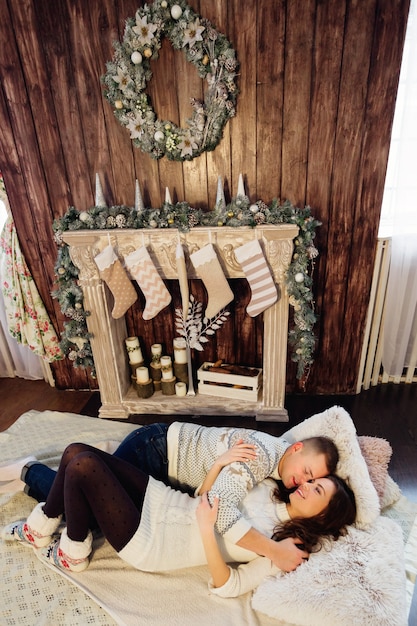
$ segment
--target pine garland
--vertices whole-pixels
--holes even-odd
[[[313,329],[317,319],[314,307],[312,274],[318,251],[314,244],[315,230],[321,224],[311,214],[310,206],[300,209],[287,201],[282,205],[274,199],[269,207],[262,200],[251,205],[247,196],[237,195],[226,207],[219,202],[213,211],[206,212],[192,207],[186,202],[171,203],[165,202],[159,209],[149,208],[140,211],[124,205],[107,207],[96,206],[81,212],[71,206],[64,216],[54,221],[53,227],[58,250],[55,272],[57,288],[52,295],[59,301],[63,314],[71,320],[65,323],[60,346],[63,352],[73,363],[75,367],[89,368],[94,378],[95,369],[86,319],[90,313],[84,310],[82,290],[78,283],[78,270],[72,262],[69,253],[69,248],[62,240],[62,232],[79,230],[169,228],[175,228],[182,232],[187,232],[194,227],[203,226],[254,227],[265,224],[296,224],[300,231],[294,242],[294,250],[291,262],[286,274],[286,283],[290,304],[294,310],[293,320],[289,332],[289,343],[292,348],[291,358],[297,365],[297,378],[304,381],[314,360],[315,338]]]

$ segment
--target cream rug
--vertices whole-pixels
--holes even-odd
[[[251,626],[287,626],[296,625],[321,626],[325,623],[338,626],[406,626],[408,606],[415,583],[417,553],[416,505],[402,498],[386,512],[394,521],[381,518],[370,535],[358,530],[350,540],[350,551],[340,546],[341,556],[333,555],[339,569],[341,560],[348,574],[356,566],[355,577],[362,576],[362,583],[351,589],[342,582],[344,605],[351,606],[356,619],[345,621],[344,614],[332,622],[332,614],[338,614],[340,586],[333,583],[330,561],[323,566],[325,555],[316,567],[326,572],[321,589],[307,583],[300,584],[307,571],[303,569],[281,578],[283,596],[286,584],[297,594],[297,611],[275,592],[268,593],[268,585],[281,583],[270,578],[255,593],[255,611],[252,607],[252,593],[236,599],[222,599],[209,594],[207,587],[208,571],[206,566],[162,574],[150,574],[137,571],[123,563],[105,541],[96,539],[94,557],[88,570],[80,574],[64,574],[40,562],[31,548],[14,544],[0,543],[1,591],[0,625],[5,626],[82,626],[86,625],[163,626],[168,623],[174,626],[231,626],[235,624]],[[5,433],[0,433],[0,460],[10,460],[33,453],[52,467],[56,467],[63,449],[69,443],[76,440],[94,444],[107,440],[119,440],[138,426],[64,413],[28,411]],[[34,500],[20,493],[0,496],[0,525],[26,516],[34,506]],[[406,600],[402,536],[406,545],[405,556],[408,579],[408,600]],[[328,622],[323,622],[319,608],[325,605]],[[374,601],[378,603],[378,611],[368,610]],[[369,608],[362,614],[359,609],[361,603]],[[384,545],[376,540],[380,532]],[[398,571],[390,566],[396,562]],[[378,572],[376,581],[373,569]]]

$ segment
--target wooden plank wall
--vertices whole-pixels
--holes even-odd
[[[73,205],[81,211],[93,205],[95,173],[99,172],[108,204],[134,204],[134,179],[139,179],[146,205],[161,206],[167,186],[174,200],[184,200],[208,210],[215,204],[217,176],[223,175],[227,200],[236,193],[238,176],[242,171],[250,201],[288,198],[298,206],[310,205],[321,223],[316,242],[321,254],[314,270],[316,306],[319,315],[317,356],[306,386],[310,393],[354,393],[366,313],[402,50],[409,5],[409,0],[227,0],[189,0],[192,8],[209,19],[232,41],[240,63],[237,116],[226,125],[223,140],[215,150],[187,163],[154,160],[132,147],[128,132],[118,124],[102,94],[100,79],[112,54],[112,41],[123,36],[125,18],[135,15],[139,0],[19,0],[0,0],[0,164],[24,254],[56,328],[62,329],[62,315],[51,296],[56,250],[52,235],[52,221]],[[166,43],[154,68],[154,76],[148,87],[157,114],[182,124],[190,114],[189,98],[201,96],[203,87],[193,68]],[[262,321],[251,321],[244,313],[249,294],[243,280],[235,289],[234,317],[227,332],[225,327],[203,358],[218,356],[255,365],[260,360]],[[68,360],[54,365],[57,387],[83,388],[96,386],[82,370],[74,371]],[[173,320],[157,316],[150,327],[140,327],[152,340],[173,326]],[[129,312],[128,322],[133,331],[141,322],[141,308]],[[287,376],[289,392],[297,389],[294,366],[289,362]],[[240,328],[238,346],[230,344],[230,329]],[[201,297],[205,297],[201,285],[192,286]]]

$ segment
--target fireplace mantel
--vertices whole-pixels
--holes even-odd
[[[131,414],[167,414],[196,415],[200,414],[233,415],[255,415],[258,421],[288,421],[287,411],[284,407],[288,325],[288,296],[285,286],[285,273],[291,261],[294,239],[298,233],[298,227],[290,224],[267,225],[254,228],[208,227],[197,227],[184,234],[175,229],[130,229],[66,231],[63,235],[64,242],[69,245],[71,259],[79,271],[79,283],[83,290],[85,309],[92,313],[87,318],[88,331],[92,334],[91,343],[102,404],[99,413],[100,417],[111,418],[126,418]],[[142,245],[146,246],[161,277],[167,279],[176,279],[176,248],[179,240],[183,246],[187,262],[187,271],[189,279],[200,278],[189,260],[189,255],[211,242],[214,246],[227,279],[242,278],[244,274],[234,255],[235,248],[254,239],[259,240],[279,289],[280,296],[278,302],[264,312],[263,361],[263,387],[257,402],[219,398],[198,394],[181,398],[174,396],[165,396],[158,392],[148,399],[139,399],[131,385],[130,370],[123,342],[127,335],[125,318],[116,320],[111,317],[112,297],[105,283],[101,280],[94,259],[109,243],[117,250],[119,257],[123,258]]]

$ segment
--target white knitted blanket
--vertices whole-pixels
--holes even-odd
[[[96,540],[94,556],[88,569],[80,574],[64,574],[38,560],[33,549],[17,544],[0,543],[1,592],[0,623],[5,626],[50,626],[119,625],[126,626],[164,626],[168,623],[174,626],[231,626],[238,623],[247,626],[289,626],[306,623],[312,626],[321,626],[309,609],[312,599],[307,592],[310,585],[300,585],[296,577],[292,591],[300,612],[300,598],[305,598],[304,617],[290,622],[291,607],[282,606],[282,615],[272,595],[258,593],[257,611],[252,608],[252,594],[247,594],[237,599],[223,599],[209,594],[207,586],[208,572],[206,566],[158,574],[143,573],[127,566],[104,540]],[[95,444],[107,440],[119,441],[137,426],[65,413],[28,411],[5,433],[0,433],[0,460],[10,460],[32,453],[52,467],[57,466],[61,454],[66,445],[75,440]],[[367,557],[371,563],[377,558],[379,575],[390,577],[390,586],[379,598],[380,608],[375,626],[385,625],[384,615],[391,619],[393,605],[401,617],[391,624],[406,626],[404,582],[403,578],[384,571],[392,560],[402,562],[402,540],[398,541],[398,527],[394,524],[392,529],[395,535],[392,545],[379,545],[377,541],[373,542]],[[391,515],[401,522],[408,546],[407,569],[411,578],[409,583],[411,594],[415,579],[417,555],[410,538],[415,542],[417,506],[402,497],[401,504]],[[0,495],[0,525],[27,516],[35,502],[25,494]],[[372,602],[373,586],[357,589],[351,599],[351,607]],[[355,533],[353,557],[357,557],[359,549],[365,549],[361,533]],[[329,620],[332,614],[332,602],[337,605],[337,597],[333,598],[327,594]],[[341,564],[343,571],[349,570],[349,563],[342,554]],[[367,616],[362,626],[374,626]],[[345,595],[349,599],[349,586],[344,586]],[[316,599],[319,603],[320,590],[315,590]],[[355,621],[355,626],[361,626],[361,621]]]

